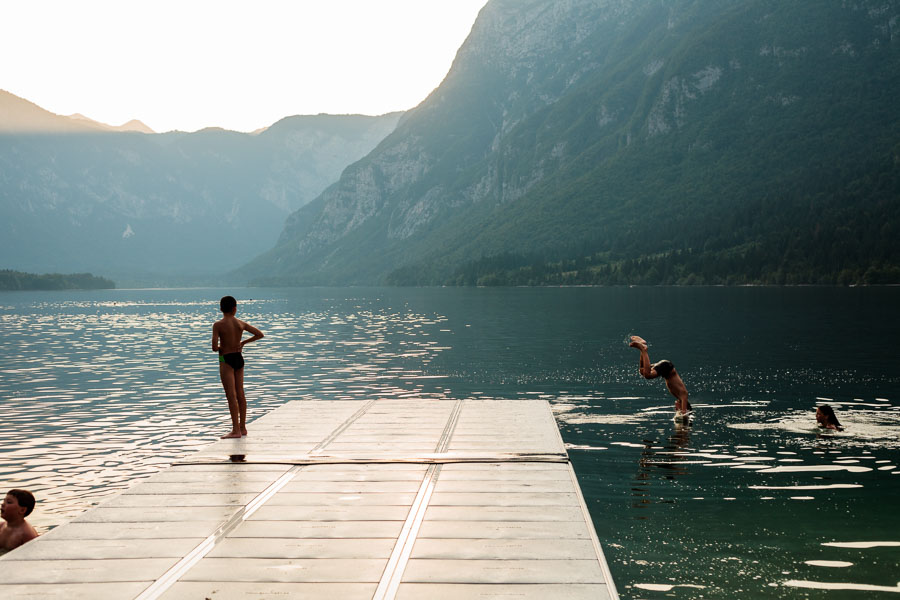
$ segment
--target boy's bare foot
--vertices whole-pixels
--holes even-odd
[[[234,432],[232,431],[225,435],[221,436],[220,440],[221,439],[230,439],[241,438],[242,436],[240,432]]]
[[[647,342],[639,336],[631,336],[631,343],[628,345],[631,347],[637,348],[641,350],[647,350],[648,346]]]
[[[241,435],[243,436],[247,436],[248,434],[246,427],[242,427],[241,430]]]

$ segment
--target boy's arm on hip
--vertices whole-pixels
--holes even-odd
[[[264,334],[257,328],[249,324],[250,323],[243,322],[243,326],[244,330],[250,333],[258,339],[264,337]]]
[[[241,348],[248,343],[258,340],[264,337],[264,334],[260,330],[245,322],[241,322],[243,330],[248,332],[252,334],[252,337],[246,340],[241,341],[240,344]]]

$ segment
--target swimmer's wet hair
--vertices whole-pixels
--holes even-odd
[[[26,490],[18,489],[13,489],[8,492],[8,495],[15,497],[19,505],[26,508],[25,516],[28,516],[34,509],[36,501],[32,493]]]
[[[842,431],[843,428],[836,416],[832,407],[826,404],[823,404],[818,407],[825,416],[827,424],[833,425]]]
[[[223,296],[220,301],[220,310],[224,313],[229,313],[236,308],[237,303],[235,298],[231,296]]]
[[[652,367],[657,373],[659,375],[666,378],[671,374],[674,369],[674,365],[671,361],[667,360],[662,360],[652,365]]]

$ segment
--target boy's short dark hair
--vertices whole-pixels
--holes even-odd
[[[15,497],[19,505],[26,508],[25,516],[28,516],[34,509],[36,501],[32,493],[26,490],[18,489],[13,489],[8,492],[8,495]]]
[[[220,310],[224,313],[229,313],[236,308],[237,303],[235,298],[231,296],[223,296],[220,301]]]
[[[652,365],[653,369],[657,372],[657,374],[665,378],[668,378],[674,370],[674,365],[671,361],[667,360],[662,360]]]

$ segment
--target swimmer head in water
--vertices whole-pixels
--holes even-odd
[[[816,408],[816,420],[819,427],[834,430],[842,431],[843,429],[835,414],[833,408],[826,404],[824,404]]]

